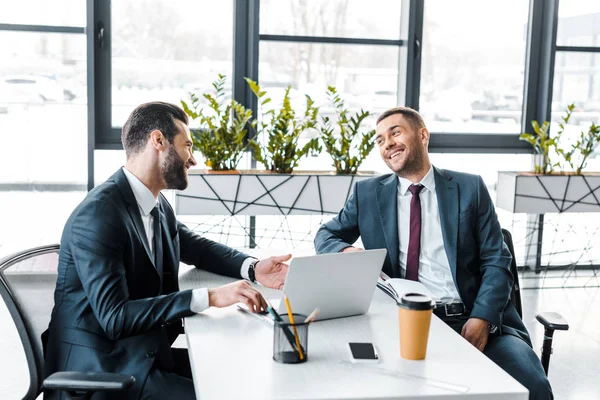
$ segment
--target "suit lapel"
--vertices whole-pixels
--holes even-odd
[[[119,169],[111,178],[116,182],[121,192],[123,199],[127,205],[127,211],[132,221],[139,239],[142,243],[148,257],[154,266],[154,260],[141,217],[139,207],[128,181],[122,169]]]
[[[398,183],[396,175],[392,174],[389,178],[385,179],[377,189],[377,205],[386,242],[392,269],[395,277],[400,277],[399,258],[398,216],[397,209],[397,187]]]
[[[457,254],[458,238],[459,198],[459,194],[458,185],[449,177],[441,170],[434,167],[434,172],[439,213],[444,245],[452,273],[456,283]]]

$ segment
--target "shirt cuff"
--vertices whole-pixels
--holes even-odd
[[[251,263],[257,259],[253,257],[249,257],[244,260],[244,261],[241,267],[240,274],[243,279],[249,280],[249,276],[248,271]]]
[[[195,313],[199,313],[207,309],[209,307],[208,288],[200,288],[192,290],[192,296],[190,306],[190,310]]]

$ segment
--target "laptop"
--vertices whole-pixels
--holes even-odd
[[[387,253],[386,249],[369,250],[343,253],[336,253],[294,258],[290,264],[283,291],[288,296],[293,313],[308,315],[316,308],[320,308],[316,320],[322,320],[363,314],[367,312]],[[274,306],[280,314],[287,314],[285,303],[282,299],[278,306]]]

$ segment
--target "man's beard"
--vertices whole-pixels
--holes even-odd
[[[162,166],[162,173],[168,189],[172,189],[183,190],[187,188],[188,184],[187,176],[185,167],[185,163],[178,155],[174,148],[172,146],[168,152],[167,156]]]
[[[397,171],[395,171],[395,174],[401,177],[407,177],[416,172],[420,171],[423,165],[424,161],[424,152],[421,147],[415,146],[410,153],[403,166]]]

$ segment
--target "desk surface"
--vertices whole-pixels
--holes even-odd
[[[456,398],[517,399],[528,399],[528,393],[526,389],[433,315],[426,361],[410,361],[399,357],[399,330],[396,304],[380,290],[376,290],[368,314],[359,316],[316,322],[309,326],[308,347],[309,360],[305,363],[294,365],[279,364],[272,359],[273,326],[268,323],[238,310],[236,306],[220,309],[212,308],[185,320],[186,334],[197,397],[202,400],[239,398],[250,399],[362,399]],[[182,265],[180,280],[182,289],[197,287],[215,287],[234,280]],[[351,364],[346,343],[353,342],[372,342],[377,347],[381,361],[375,364]],[[281,292],[261,287],[261,291],[268,300],[279,299]]]

